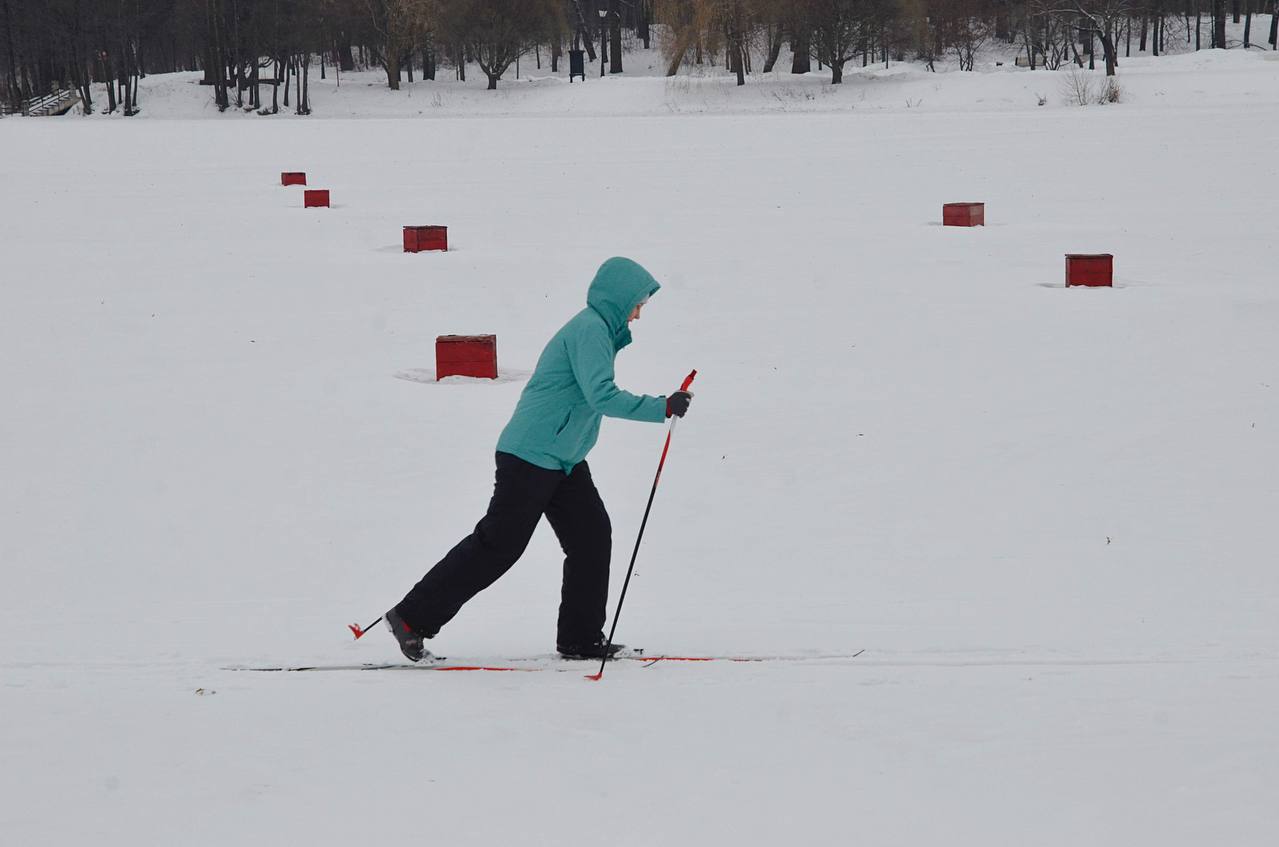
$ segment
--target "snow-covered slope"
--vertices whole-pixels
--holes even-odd
[[[1263,845],[1276,831],[1279,578],[1272,522],[1279,503],[1279,305],[1273,252],[1279,64],[1257,54],[1176,58],[1124,70],[1133,102],[1113,108],[985,108],[1035,79],[1029,72],[855,80],[838,92],[835,114],[499,119],[543,94],[532,85],[484,112],[481,91],[458,96],[459,120],[6,120],[0,123],[0,620],[0,833],[24,844],[805,844]],[[867,650],[851,663],[614,666],[599,684],[565,673],[248,675],[221,670],[229,664],[386,661],[398,654],[382,632],[352,644],[343,624],[381,614],[477,520],[490,491],[493,444],[544,341],[578,307],[595,266],[614,253],[644,261],[664,283],[618,364],[623,386],[660,394],[698,367],[697,402],[676,436],[618,635],[653,652],[798,655]],[[498,658],[551,650],[560,556],[544,527],[520,565],[466,609],[432,646],[450,657]],[[662,428],[612,421],[591,461],[615,524],[619,584],[661,447]],[[436,334],[496,332],[505,382],[425,382]],[[1064,252],[1114,252],[1115,289],[1064,289]],[[448,224],[451,253],[403,255],[401,225]],[[940,227],[940,204],[951,200],[985,200],[989,226],[971,231]],[[307,170],[311,186],[332,189],[334,209],[302,210],[300,191],[278,186],[280,170]],[[671,91],[662,80],[611,80],[570,90],[654,86],[631,114],[660,111]],[[860,107],[859,93],[901,85],[883,113]],[[901,90],[937,85],[920,108],[906,108]],[[341,115],[335,91],[319,113]]]

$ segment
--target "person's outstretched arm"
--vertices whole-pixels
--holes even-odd
[[[636,395],[619,388],[615,383],[614,358],[616,353],[611,340],[604,332],[583,334],[570,343],[568,353],[573,373],[589,405],[596,411],[606,416],[646,422],[663,422],[667,415],[666,397],[662,396]]]

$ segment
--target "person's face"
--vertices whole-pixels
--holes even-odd
[[[629,322],[637,320],[641,318],[641,312],[647,301],[642,301],[636,305],[628,317],[627,321]]]

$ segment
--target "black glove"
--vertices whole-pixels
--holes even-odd
[[[673,415],[682,418],[686,413],[692,400],[693,394],[688,391],[681,390],[669,395],[666,399],[666,417],[669,418]]]

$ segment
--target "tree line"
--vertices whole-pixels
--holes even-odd
[[[588,61],[622,74],[624,44],[661,47],[668,76],[685,66],[722,64],[742,84],[758,62],[764,72],[774,71],[784,45],[789,47],[792,74],[828,70],[832,83],[840,84],[847,64],[918,60],[935,69],[935,62],[954,59],[962,70],[973,70],[979,50],[996,39],[1017,46],[1031,68],[1102,62],[1110,75],[1133,49],[1158,55],[1176,38],[1197,49],[1278,46],[1279,0],[0,0],[0,100],[16,103],[59,87],[76,88],[86,109],[137,113],[139,79],[150,73],[200,71],[219,108],[254,110],[267,114],[291,108],[303,115],[310,111],[309,80],[314,69],[322,76],[380,67],[391,90],[416,77],[433,80],[442,67],[464,80],[468,66],[477,65],[492,89],[523,56],[558,73],[569,51],[582,51]],[[1242,45],[1227,44],[1227,19],[1245,23]],[[1269,33],[1252,33],[1256,15],[1270,15]],[[94,102],[95,85],[103,87],[105,103]]]

